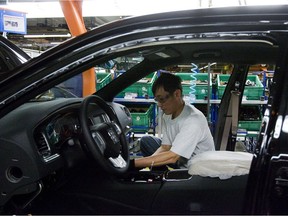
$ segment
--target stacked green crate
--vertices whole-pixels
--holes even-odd
[[[119,94],[118,93],[117,97],[123,98],[126,96],[131,95],[132,97],[139,98],[152,98],[153,96],[152,90],[152,86],[157,77],[157,72],[154,72],[143,78],[137,82],[128,87],[123,91]]]
[[[111,73],[109,73],[97,72],[96,74],[95,72],[96,80],[96,90],[98,90],[102,88],[110,82],[111,82],[112,78]]]
[[[210,80],[210,95],[212,95],[212,85],[211,76],[209,79],[208,73],[174,73],[177,75],[182,79],[182,83],[183,93],[184,96],[189,96],[189,94],[192,90],[191,87],[191,82],[193,82],[195,76],[195,85],[194,87],[196,99],[205,99],[208,95],[208,80]]]
[[[246,96],[246,99],[249,100],[260,100],[261,96],[263,96],[264,88],[264,87],[259,78],[257,75],[248,75],[247,77],[246,84],[250,84],[245,86],[243,96]],[[227,82],[228,83],[230,76],[229,74],[219,74],[221,75],[217,75],[217,94],[219,99],[221,99],[224,93],[226,86]]]
[[[147,132],[151,128],[153,121],[153,114],[154,116],[153,109],[154,105],[149,103],[144,103],[130,104],[128,103],[124,105],[129,109],[132,117],[132,127],[134,132]]]
[[[262,121],[262,114],[259,105],[241,105],[239,112],[239,116],[238,127],[240,129],[245,129],[248,131],[259,131]]]

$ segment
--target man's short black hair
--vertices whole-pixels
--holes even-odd
[[[154,95],[155,95],[157,88],[158,90],[161,86],[166,91],[170,93],[168,94],[172,94],[176,91],[174,90],[180,89],[182,95],[182,83],[181,85],[182,80],[180,77],[174,74],[170,73],[163,72],[153,84],[152,87],[152,91]]]

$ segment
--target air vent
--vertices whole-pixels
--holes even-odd
[[[123,109],[127,116],[131,118],[131,114],[128,108],[124,106]]]
[[[51,156],[51,150],[49,146],[46,138],[44,134],[43,133],[39,133],[38,135],[37,133],[36,139],[37,147],[38,151],[43,158],[44,160],[49,157]]]

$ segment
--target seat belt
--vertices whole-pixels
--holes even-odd
[[[239,104],[239,100],[240,92],[238,89],[239,89],[239,84],[238,81],[235,85],[235,90],[232,90],[228,109],[228,114],[227,112],[226,118],[228,118],[225,122],[223,134],[223,137],[221,141],[220,150],[224,150],[223,151],[227,150],[227,147],[228,139],[230,131],[230,126],[231,128],[231,134],[232,132],[231,143],[230,141],[233,151],[235,148],[236,140],[237,136],[238,126]]]
[[[232,135],[231,140],[231,146],[233,151],[235,150],[235,146],[237,137],[238,125],[239,105],[239,98],[240,92],[237,90],[233,91],[231,91],[231,97],[232,109],[231,107],[232,113],[232,120],[231,131]]]

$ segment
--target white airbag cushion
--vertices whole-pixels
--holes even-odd
[[[188,173],[191,175],[198,175],[204,177],[218,177],[221,179],[227,179],[233,176],[238,176],[248,174],[249,172],[253,155],[251,153],[243,152],[221,151],[209,151],[196,155],[192,159],[190,167],[189,165]]]

